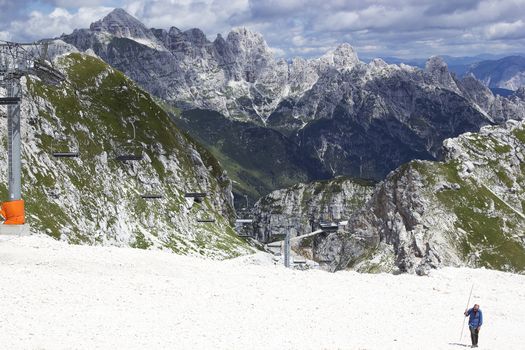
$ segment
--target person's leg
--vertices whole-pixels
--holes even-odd
[[[475,345],[475,328],[471,327],[469,327],[471,338],[472,345]]]
[[[475,341],[474,345],[478,346],[476,345],[478,345],[479,331],[480,330],[476,329],[474,330],[475,334]]]

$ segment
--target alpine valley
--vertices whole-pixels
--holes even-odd
[[[278,59],[260,34],[245,28],[234,28],[224,37],[219,34],[212,42],[200,29],[151,29],[121,9],[116,9],[86,29],[77,29],[50,42],[49,57],[68,79],[53,85],[41,77],[29,77],[24,81],[27,142],[24,147],[25,162],[38,162],[38,172],[25,167],[25,192],[30,194],[31,225],[57,238],[82,243],[127,245],[223,258],[252,252],[259,243],[237,236],[232,227],[239,208],[253,220],[247,232],[261,243],[272,243],[282,231],[291,229],[294,237],[314,231],[323,220],[338,220],[340,229],[294,241],[294,251],[332,271],[350,268],[360,271],[427,274],[430,269],[445,266],[485,267],[521,273],[525,271],[525,107],[525,88],[515,78],[509,96],[494,95],[477,70],[460,78],[450,71],[442,57],[430,57],[423,68],[374,59],[365,64],[349,44],[342,44],[318,58]],[[49,156],[59,135],[71,136],[87,158],[58,163]],[[141,163],[121,164],[112,160],[112,152],[131,142],[141,145],[146,155]],[[200,204],[184,197],[185,192],[204,191],[209,196]],[[145,202],[139,194],[154,190],[163,193],[162,201]],[[194,219],[206,213],[216,221],[202,224]]]
[[[219,35],[211,42],[199,28],[182,31],[173,26],[168,30],[148,28],[121,9],[116,9],[104,18],[92,24],[89,29],[80,29],[59,38],[82,51],[89,50],[128,76],[153,95],[163,100],[180,126],[204,145],[219,159],[234,181],[234,190],[255,199],[273,190],[303,181],[324,179],[342,175],[380,180],[397,167],[413,159],[439,160],[443,140],[470,131],[477,131],[481,126],[501,123],[509,119],[521,119],[525,114],[523,90],[508,98],[495,95],[470,75],[460,80],[451,74],[440,57],[430,57],[424,70],[404,65],[390,65],[379,59],[364,64],[350,45],[344,44],[316,59],[276,59],[261,35],[244,28],[233,29],[225,38]]]

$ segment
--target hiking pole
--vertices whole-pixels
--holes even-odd
[[[472,285],[469,296],[467,303],[466,310],[468,310],[468,306],[469,306],[472,294],[474,284],[472,284]],[[464,318],[462,321],[462,328],[460,337],[459,342],[461,342],[463,334],[464,328],[465,321],[464,323],[464,321],[466,317],[465,315]]]

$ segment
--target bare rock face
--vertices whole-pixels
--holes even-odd
[[[195,109],[216,111],[232,120],[247,122],[279,131],[293,143],[299,145],[301,154],[318,159],[323,169],[334,176],[345,175],[382,180],[387,173],[402,164],[413,159],[439,160],[443,140],[466,132],[479,130],[481,126],[504,122],[509,119],[522,119],[525,114],[524,102],[518,93],[510,98],[496,97],[485,89],[481,90],[471,76],[461,80],[450,73],[444,61],[438,57],[430,58],[424,70],[404,65],[389,65],[379,60],[366,64],[360,61],[354,49],[348,44],[343,44],[319,58],[309,59],[296,58],[288,61],[276,59],[261,35],[244,28],[233,29],[224,39],[220,34],[211,42],[198,28],[182,31],[174,27],[167,30],[146,28],[122,10],[116,10],[105,18],[93,24],[90,29],[77,30],[60,38],[82,51],[90,49],[107,62],[122,71],[151,93],[184,110]]]
[[[254,206],[252,213],[254,222],[253,226],[254,232],[253,236],[260,241],[265,242],[271,241],[275,236],[284,234],[289,229],[293,237],[309,233],[319,229],[319,223],[323,221],[330,221],[341,222],[349,219],[353,213],[363,205],[370,197],[374,187],[374,182],[341,177],[335,179],[304,184],[298,184],[289,188],[274,191],[259,200]]]
[[[523,211],[525,200],[524,164],[525,156],[525,123],[511,121],[500,127],[483,127],[479,133],[467,133],[457,138],[444,141],[445,163],[413,161],[392,172],[375,190],[371,198],[363,208],[355,212],[343,232],[331,234],[318,246],[316,255],[331,261],[333,266],[339,269],[352,268],[361,271],[386,271],[425,274],[429,269],[444,266],[460,266],[483,267],[515,272],[525,272],[525,237],[522,233],[525,226],[525,217]]]
[[[511,120],[500,126],[485,126],[477,133],[466,133],[456,138],[444,140],[444,162],[434,162],[417,160],[405,164],[393,171],[375,187],[363,186],[354,180],[336,179],[318,183],[303,184],[272,192],[257,202],[253,211],[255,237],[264,242],[272,241],[273,236],[290,230],[293,237],[317,230],[320,219],[333,218],[335,222],[348,221],[344,227],[335,233],[323,233],[298,244],[295,248],[298,252],[320,262],[329,270],[352,269],[363,272],[382,272],[427,274],[430,269],[446,266],[483,267],[518,273],[525,272],[525,142],[525,122]]]
[[[432,56],[427,60],[425,67],[425,71],[431,82],[436,84],[451,91],[460,92],[456,84],[454,79],[449,71],[446,63],[441,57],[437,56]]]
[[[332,67],[338,70],[350,70],[360,63],[357,53],[351,45],[347,43],[343,43],[334,50],[328,53],[323,56],[318,60],[321,67],[324,68]]]
[[[116,9],[101,20],[95,22],[90,25],[90,31],[105,32],[110,33],[118,37],[129,37],[144,38],[148,37],[149,31],[142,23],[121,9]]]
[[[23,78],[22,126],[23,196],[26,202],[27,222],[33,231],[44,233],[61,240],[78,244],[129,246],[146,249],[165,249],[179,254],[200,255],[217,258],[228,258],[253,251],[246,242],[238,238],[230,225],[235,217],[232,199],[231,182],[213,156],[179,130],[152,97],[128,78],[98,58],[78,53],[71,53],[57,58],[54,63],[67,80],[51,84],[35,76]],[[206,200],[200,203],[184,195],[188,192],[207,192]],[[7,169],[7,153],[3,142],[0,146],[0,169]],[[53,157],[56,152],[78,151],[81,156],[67,159]],[[121,161],[116,157],[124,154],[141,155],[143,159],[132,161]],[[6,194],[6,172],[1,171],[0,192]],[[7,135],[6,123],[1,123],[0,134]],[[215,222],[201,223],[201,218],[213,219]],[[155,195],[154,199],[145,197]]]

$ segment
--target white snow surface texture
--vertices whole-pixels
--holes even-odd
[[[467,326],[460,342],[462,315],[472,282],[474,291],[471,303],[479,303],[484,313],[485,322],[480,333],[480,349],[524,349],[523,331],[525,324],[525,276],[480,269],[448,268],[432,271],[428,278],[411,275],[370,274],[342,271],[333,274],[317,270],[297,271],[273,265],[270,257],[263,253],[225,261],[214,261],[162,252],[125,248],[69,245],[41,235],[18,238],[0,237],[0,349],[460,349],[470,342]]]

